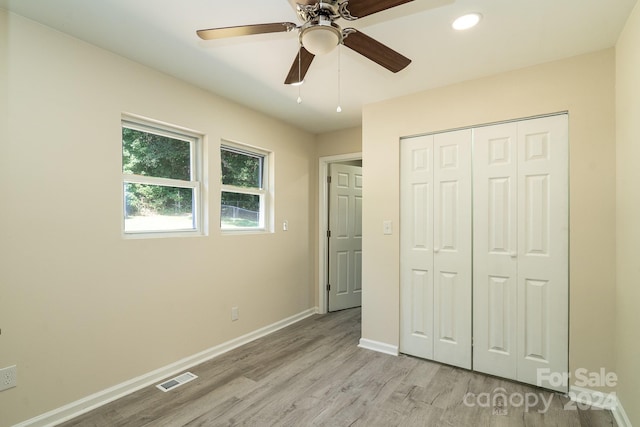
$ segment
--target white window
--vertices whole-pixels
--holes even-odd
[[[268,218],[270,197],[268,179],[269,153],[264,151],[235,144],[224,143],[221,147],[221,227],[222,231],[267,231],[269,222]]]
[[[201,229],[200,194],[200,175],[199,160],[202,143],[201,135],[164,125],[131,118],[122,118],[122,154],[124,233],[146,235],[153,233],[168,234],[199,233]]]

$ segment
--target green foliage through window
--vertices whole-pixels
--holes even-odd
[[[226,148],[221,149],[222,184],[226,185],[230,185],[247,188],[262,188],[262,173],[263,157]]]
[[[123,127],[122,132],[122,151],[123,173],[136,175],[183,180],[187,181],[191,180],[191,153],[190,142]],[[164,214],[191,214],[193,198],[191,189],[170,187],[155,185],[127,184],[125,188],[126,194],[126,216],[155,213]]]
[[[164,186],[133,183],[125,183],[125,192],[127,216],[160,214],[161,215],[191,215],[193,208],[192,204],[193,198],[193,190],[189,188],[170,187]]]
[[[185,132],[167,126],[122,119],[122,159],[124,210],[124,233],[182,231],[197,231],[200,223],[198,211],[200,185],[198,181],[199,174],[196,168],[196,150],[200,150],[200,136]]]
[[[140,175],[185,180],[191,180],[191,157],[190,142],[127,128],[123,128],[123,172]]]
[[[264,191],[264,155],[230,147],[222,146],[220,151],[221,155],[221,183],[223,187],[221,194],[221,227],[225,229],[246,228],[258,228],[262,226],[263,220],[260,216],[262,212],[261,205],[264,201],[262,195]]]

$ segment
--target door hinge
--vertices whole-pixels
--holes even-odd
[[[330,175],[328,175],[327,178],[327,183],[330,184],[331,184],[331,182],[332,180]]]
[[[326,290],[329,291],[330,291],[331,287],[331,285],[329,284],[326,285]]]
[[[327,230],[327,237],[330,238],[331,236],[331,231],[329,230]]]

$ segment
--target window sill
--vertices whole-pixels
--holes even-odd
[[[143,232],[129,233],[123,232],[122,235],[123,239],[128,240],[150,239],[165,238],[183,238],[202,237],[206,235],[202,232],[197,230],[195,231],[179,231],[157,232]]]
[[[221,229],[220,231],[221,235],[225,236],[240,235],[252,235],[269,234],[273,234],[273,231],[266,229]]]

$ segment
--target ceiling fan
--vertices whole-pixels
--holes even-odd
[[[198,30],[196,35],[205,40],[269,33],[298,31],[299,35],[300,47],[284,83],[289,84],[301,84],[315,56],[327,53],[340,44],[344,45],[394,73],[398,72],[410,64],[411,60],[354,28],[342,28],[334,22],[339,18],[352,21],[414,0],[289,0],[303,24],[299,25],[289,22],[285,22],[214,28]]]

